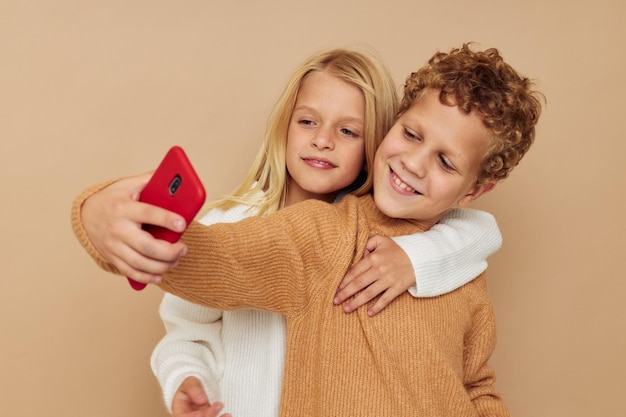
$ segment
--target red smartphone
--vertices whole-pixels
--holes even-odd
[[[155,205],[177,213],[184,217],[186,224],[190,224],[204,203],[206,196],[205,190],[198,176],[182,148],[174,145],[166,154],[140,195],[139,201]],[[178,233],[158,226],[144,224],[143,229],[151,233],[155,238],[165,240],[171,243],[177,242],[182,233]],[[136,290],[142,290],[147,285],[128,278],[131,287]]]

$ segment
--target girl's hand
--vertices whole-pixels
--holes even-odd
[[[122,179],[89,196],[84,202],[81,208],[81,221],[89,239],[100,255],[118,269],[124,275],[138,282],[153,283],[160,281],[160,275],[173,267],[186,248],[182,242],[172,243],[156,239],[149,233],[142,229],[142,223],[151,224],[167,228],[179,232],[185,229],[184,219],[177,214],[155,206],[139,202],[139,195],[152,175],[148,174]]]
[[[210,404],[200,381],[194,377],[188,377],[183,382],[174,395],[172,402],[172,417],[217,417],[223,408],[223,404],[219,402]],[[230,416],[226,414],[222,417]]]
[[[380,297],[373,306],[368,309],[368,315],[373,316],[384,309],[390,302],[416,284],[413,267],[406,253],[390,238],[379,236],[372,236],[367,243],[363,259],[356,264],[346,275],[340,284],[333,302],[337,305],[355,296],[344,304],[343,308],[346,313],[351,312],[362,306],[374,298],[380,295]]]

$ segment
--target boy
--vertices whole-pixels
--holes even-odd
[[[161,288],[191,301],[223,309],[258,308],[284,313],[288,329],[287,355],[281,402],[281,416],[346,415],[398,416],[509,415],[493,386],[495,376],[487,363],[495,344],[495,325],[484,274],[450,294],[428,299],[416,299],[405,293],[375,317],[368,317],[365,308],[348,315],[332,302],[338,283],[363,252],[368,238],[374,235],[398,236],[429,229],[453,206],[464,206],[493,189],[498,181],[507,177],[532,144],[541,107],[531,83],[506,64],[495,49],[475,53],[465,44],[459,49],[433,55],[426,67],[408,76],[398,118],[376,152],[374,167],[374,194],[361,197],[348,196],[335,205],[312,200],[289,207],[271,216],[208,227],[192,223],[183,238],[189,249],[176,268],[164,276]]]

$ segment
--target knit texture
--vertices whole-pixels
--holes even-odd
[[[155,348],[151,358],[151,366],[160,383],[167,408],[171,410],[173,396],[184,379],[191,375],[201,380],[210,401],[224,401],[225,411],[239,417],[269,417],[278,415],[286,339],[286,327],[284,318],[281,314],[253,309],[224,311],[203,307],[166,293],[160,307],[160,314],[167,332]],[[490,214],[476,210],[460,209],[453,210],[428,232],[398,237],[398,243],[412,260],[421,296],[434,296],[454,290],[483,272],[486,267],[485,258],[499,247],[500,235],[494,218]],[[227,210],[213,209],[198,221],[205,225],[220,223],[233,223],[256,214],[241,204]]]
[[[95,248],[89,239],[81,221],[81,209],[84,202],[90,196],[116,181],[116,179],[113,179],[90,187],[82,191],[73,201],[71,209],[71,218],[70,218],[73,231],[80,243],[100,268],[108,272],[120,275],[120,273],[118,269],[104,259]]]
[[[193,222],[183,237],[190,250],[173,272],[164,276],[163,289],[194,302],[226,310],[241,308],[258,308],[282,313],[286,315],[288,344],[280,412],[280,416],[457,416],[505,416],[509,414],[493,386],[495,375],[487,363],[495,344],[495,323],[484,274],[452,293],[428,299],[416,299],[407,294],[400,296],[386,309],[375,317],[368,317],[364,308],[348,315],[332,303],[334,292],[345,273],[360,258],[368,238],[375,234],[394,236],[414,233],[425,228],[414,222],[388,218],[378,211],[370,195],[359,198],[348,196],[341,202],[333,205],[316,201],[308,201],[282,210],[270,217],[247,219],[235,225],[221,224],[208,227]]]
[[[357,198],[349,196],[341,203],[333,205],[312,201],[282,210],[271,220],[255,218],[236,225],[219,225],[208,227],[193,223],[183,237],[190,249],[177,268],[167,275],[162,287],[189,300],[222,309],[257,307],[286,314],[288,334],[288,345],[280,416],[419,416],[507,416],[508,412],[492,385],[496,375],[486,363],[495,345],[495,322],[483,275],[456,291],[440,297],[417,300],[404,293],[376,317],[367,317],[365,308],[349,315],[331,303],[335,289],[349,267],[359,260],[368,237],[377,234],[393,236],[413,233],[425,228],[411,222],[386,218],[378,211],[370,197]],[[72,208],[72,226],[78,239],[100,267],[111,272],[120,273],[99,255],[88,239],[80,221],[80,208],[84,199],[107,184],[90,187],[77,197]]]
[[[194,376],[201,381],[210,401],[222,401],[225,406],[223,412],[239,417],[275,417],[279,415],[279,408],[286,340],[286,327],[284,315],[253,309],[224,311],[196,305],[166,292],[161,303],[159,311],[167,332],[154,349],[151,359],[151,367],[161,386],[166,406],[170,411],[173,397],[185,377]],[[226,222],[233,223],[256,214],[241,204],[228,210],[213,209],[200,219],[200,223],[207,225]]]
[[[392,238],[404,250],[411,260],[414,270],[417,285],[408,290],[412,295],[418,297],[430,297],[444,294],[465,284],[484,272],[487,267],[487,258],[499,249],[502,243],[502,238],[495,219],[491,214],[483,211],[465,208],[459,208],[448,211],[444,217],[426,233],[416,236],[400,236]]]

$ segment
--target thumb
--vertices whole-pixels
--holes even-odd
[[[202,384],[197,378],[193,377],[187,377],[181,386],[180,390],[186,394],[193,404],[200,406],[208,404],[209,401]]]

